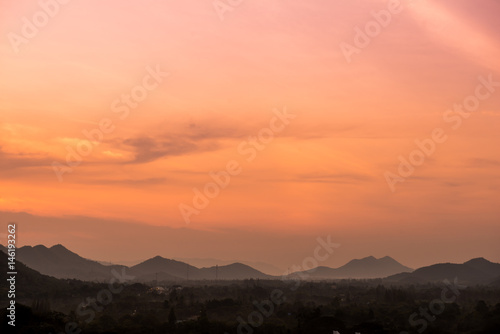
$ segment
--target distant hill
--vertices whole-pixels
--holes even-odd
[[[158,273],[158,280],[183,280],[187,279],[192,280],[214,280],[217,274],[218,279],[232,280],[256,278],[271,278],[271,276],[265,274],[247,265],[236,263],[224,266],[205,268],[198,268],[182,262],[157,256],[130,268],[131,275],[135,275],[137,280],[142,281],[155,280]]]
[[[46,276],[28,267],[18,260],[16,258],[15,269],[17,273],[16,278],[16,298],[32,298],[40,294],[46,293],[47,291],[64,290],[69,290],[68,285],[52,277]],[[5,247],[0,245],[0,267],[5,269],[1,271],[0,278],[0,290],[5,297],[8,289],[7,282],[7,273],[6,269],[8,264],[8,258]],[[8,301],[4,298],[6,303]]]
[[[136,277],[136,281],[142,282],[161,281],[205,280],[216,280],[271,279],[277,279],[281,277],[268,275],[246,264],[238,263],[200,268],[183,262],[157,256],[142,262],[129,268],[121,265],[104,265],[96,261],[86,259],[60,245],[56,245],[49,248],[42,245],[36,246],[24,246],[16,250],[16,259],[40,274],[62,279],[77,279],[85,281],[95,281],[104,282],[113,277],[112,269],[121,272],[122,268],[126,268],[128,274]],[[441,281],[445,279],[452,280],[456,277],[464,284],[480,284],[496,286],[500,285],[500,264],[491,262],[483,258],[476,258],[462,264],[442,263],[424,267],[414,270],[401,264],[392,258],[387,256],[379,259],[370,256],[365,258],[352,260],[339,268],[333,268],[321,266],[314,269],[291,275],[299,275],[304,279],[342,279],[346,278],[359,279],[384,278],[384,282],[406,284],[412,284]],[[0,250],[7,252],[5,246],[0,245]]]
[[[358,279],[381,278],[404,272],[410,272],[414,269],[405,266],[388,256],[378,259],[372,256],[361,259],[355,259],[338,268],[333,268],[321,266],[311,270],[305,271],[300,274],[304,277],[309,277],[312,279],[334,279],[351,278]]]
[[[247,265],[240,263],[234,263],[229,265],[221,266],[217,268],[215,266],[208,268],[204,268],[200,269],[204,277],[208,279],[215,279],[217,271],[217,275],[218,279],[230,280],[253,279],[269,279],[273,277],[263,273]]]
[[[277,267],[268,263],[262,262],[251,261],[231,260],[224,260],[209,258],[176,258],[176,260],[184,262],[189,264],[198,268],[211,267],[215,267],[216,265],[223,266],[235,263],[240,263],[251,267],[259,271],[269,275],[281,275],[285,271]]]
[[[463,264],[470,267],[480,272],[488,273],[492,275],[493,276],[500,276],[500,264],[491,262],[483,258],[476,258],[468,261]]]
[[[127,268],[128,274],[136,277],[135,281],[146,282],[157,280],[162,281],[205,280],[214,280],[217,274],[218,279],[231,280],[258,278],[273,278],[247,265],[236,263],[217,267],[203,268],[198,268],[183,262],[157,256],[129,268],[121,265],[105,265],[99,262],[86,259],[60,245],[56,245],[49,248],[42,245],[36,246],[24,246],[16,250],[16,258],[25,263],[29,267],[45,275],[63,279],[69,278],[87,281],[96,281],[103,282],[113,277],[111,270],[115,269],[120,273],[122,268]],[[6,248],[0,244],[0,249],[6,252]]]
[[[24,263],[29,267],[45,275],[52,276],[56,278],[71,278],[90,281],[103,281],[112,278],[112,268],[121,271],[122,266],[117,265],[111,266],[106,266],[94,261],[86,259],[70,251],[60,244],[48,248],[42,245],[38,245],[33,247],[29,246],[24,246],[16,250],[16,258],[20,261]]]
[[[149,259],[130,268],[130,274],[136,276],[137,280],[142,281],[155,280],[158,273],[158,279],[169,280],[176,280],[189,278],[194,279],[199,279],[200,275],[199,273],[200,269],[180,261],[164,258],[160,256],[156,256],[156,257]]]
[[[460,283],[472,285],[479,284],[491,285],[497,284],[500,280],[500,264],[491,262],[483,258],[476,258],[462,264],[444,263],[436,264],[420,268],[410,273],[393,275],[385,279],[389,282],[408,283],[420,283],[442,281],[445,279],[452,281],[456,277]]]
[[[414,270],[401,264],[392,258],[388,256],[378,259],[371,256],[358,260],[352,260],[345,265],[337,269],[337,275],[339,275],[348,278],[375,278],[386,277],[395,273],[410,272]]]
[[[490,286],[497,288],[500,288],[500,276],[499,276],[490,283]]]

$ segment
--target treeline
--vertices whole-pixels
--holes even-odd
[[[52,286],[42,292],[33,290],[29,295],[22,296],[17,307],[17,325],[14,331],[3,321],[2,333],[103,333],[149,333],[164,333],[185,334],[189,333],[304,334],[331,334],[335,329],[342,334],[359,332],[363,334],[400,333],[405,331],[409,333],[448,334],[500,334],[500,290],[489,287],[457,287],[452,285],[432,284],[401,287],[383,286],[376,281],[304,282],[292,282],[251,280],[235,282],[187,283],[183,285],[169,285],[149,286],[141,284],[128,285],[108,303],[94,301],[100,292],[107,285],[65,280],[62,287]],[[1,315],[4,320],[7,314],[4,308]]]

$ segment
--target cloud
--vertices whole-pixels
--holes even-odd
[[[123,154],[114,152],[107,150],[109,151],[104,151],[102,152],[104,156],[105,155],[113,158],[119,158],[123,157]]]
[[[474,158],[472,159],[468,159],[466,163],[467,167],[474,168],[483,168],[496,167],[500,166],[500,160],[489,159],[479,158]]]
[[[123,140],[122,144],[131,147],[135,154],[135,156],[133,160],[126,163],[144,163],[151,162],[164,157],[185,155],[186,154],[198,151],[214,149],[214,145],[202,145],[184,138],[176,136],[157,137],[157,138],[146,136],[141,136],[143,137],[130,138]]]
[[[300,174],[295,176],[291,178],[277,179],[270,179],[264,180],[270,182],[294,182],[317,183],[324,183],[347,184],[351,184],[363,182],[368,182],[373,180],[373,178],[369,176],[361,174],[337,173],[339,174],[329,173],[320,173],[314,172],[312,173]]]
[[[23,168],[47,166],[50,166],[54,160],[48,156],[40,157],[36,155],[32,154],[22,153],[7,153],[3,151],[0,145],[0,170],[2,171]]]
[[[359,174],[355,174],[341,173],[337,174],[333,173],[320,173],[314,172],[312,173],[301,174],[297,177],[296,181],[301,182],[306,182],[329,183],[354,183],[371,181],[373,179],[367,175]]]
[[[117,185],[140,186],[149,185],[164,184],[168,180],[167,178],[157,177],[159,178],[154,178],[132,179],[102,179],[82,180],[81,183],[86,184],[111,185]]]
[[[151,128],[151,134],[134,137],[118,140],[119,149],[132,150],[135,156],[133,160],[126,163],[148,163],[164,157],[178,156],[190,154],[197,152],[213,151],[222,147],[221,141],[229,139],[242,139],[248,136],[256,134],[261,127],[235,121],[233,125],[226,119],[214,117],[196,121],[190,120],[190,121],[163,123],[161,132]]]

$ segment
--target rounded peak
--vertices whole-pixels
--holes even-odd
[[[49,248],[52,249],[57,249],[66,250],[68,249],[61,244],[55,244],[57,245],[53,245],[53,246]]]
[[[466,262],[465,263],[465,264],[478,263],[492,263],[483,257],[477,257],[479,258],[474,258]]]
[[[248,266],[244,264],[239,262],[236,262],[232,263],[226,266],[246,266],[244,267]]]
[[[231,264],[223,266],[222,267],[234,269],[246,269],[248,268],[256,270],[250,266],[247,265],[239,262],[236,262]],[[220,265],[219,268],[221,267]]]
[[[184,262],[177,261],[173,259],[165,258],[159,255],[156,256],[145,261],[146,262],[157,262],[166,263],[164,262],[173,263],[182,263]]]

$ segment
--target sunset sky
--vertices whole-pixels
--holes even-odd
[[[437,262],[461,262],[480,256],[500,263],[500,20],[500,2],[492,0],[470,1],[405,0],[365,45],[347,57],[342,46],[356,47],[357,27],[363,31],[381,10],[387,12],[392,1],[370,0],[245,0],[221,13],[226,0],[138,1],[73,0],[64,5],[54,1],[0,1],[0,222],[18,222],[18,245],[62,244],[83,256],[97,260],[118,261],[142,259],[158,255],[170,258],[203,257],[263,261],[283,269],[312,255],[318,237],[328,236],[341,245],[323,265],[339,266],[353,258],[390,256],[413,268]],[[386,172],[398,175],[400,156],[407,160],[418,147],[415,142],[431,138],[437,128],[445,139],[407,178],[391,187],[386,180]],[[226,170],[229,162],[242,170],[201,209],[194,208],[195,188],[203,193],[205,185],[214,182],[210,174]],[[465,118],[453,108],[476,94],[478,89],[486,96]],[[79,164],[67,165],[68,153],[74,163],[77,151],[85,152]],[[188,206],[197,211],[187,221],[180,211]],[[268,142],[250,143],[261,134]],[[46,15],[40,3],[51,4]],[[140,96],[140,100],[126,102],[131,96]],[[275,118],[286,113],[289,119]]]

